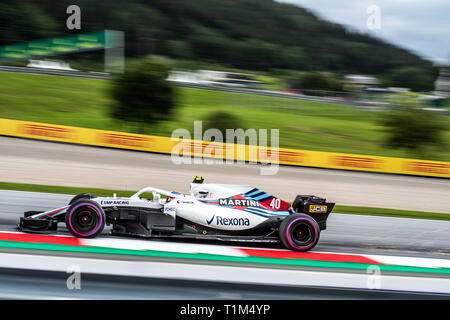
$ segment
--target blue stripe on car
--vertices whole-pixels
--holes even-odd
[[[248,208],[244,210],[255,214],[267,216],[284,216],[289,215],[289,211],[275,211],[267,209],[251,207]]]
[[[265,198],[270,199],[272,197],[274,197],[266,193],[263,194],[258,196],[253,198],[253,199],[258,201],[262,201],[262,199],[267,199]]]

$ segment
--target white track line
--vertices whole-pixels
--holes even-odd
[[[69,266],[79,266],[81,273],[128,276],[132,276],[166,279],[222,282],[290,286],[308,286],[368,289],[373,280],[373,274],[360,274],[325,272],[283,269],[268,269],[244,267],[219,266],[213,265],[208,266],[185,263],[173,263],[142,261],[116,261],[86,258],[39,256],[34,256],[31,260],[29,255],[0,253],[0,267],[10,268],[59,272],[67,272]],[[381,273],[377,279],[378,285],[376,289],[416,292],[441,293],[450,294],[450,279],[443,278],[383,275]]]

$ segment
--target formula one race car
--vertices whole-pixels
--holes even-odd
[[[319,239],[320,231],[325,229],[327,219],[335,204],[327,203],[325,199],[309,195],[298,195],[292,205],[291,204],[251,186],[220,184],[203,184],[203,178],[196,177],[190,185],[190,195],[147,187],[128,198],[110,197],[99,197],[86,193],[75,196],[67,206],[45,212],[29,211],[20,219],[19,230],[31,232],[56,232],[58,222],[65,222],[67,228],[75,237],[92,238],[100,234],[106,225],[110,225],[112,235],[119,235],[149,237],[173,237],[233,241],[282,242],[285,247],[298,251],[306,251],[314,247]],[[147,193],[150,197],[144,197]]]

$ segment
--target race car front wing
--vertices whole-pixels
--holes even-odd
[[[69,206],[65,206],[60,208],[47,211],[29,211],[25,212],[23,217],[21,217],[18,225],[18,229],[22,231],[26,231],[42,233],[53,233],[57,231],[57,226],[58,222],[61,222],[68,207]]]

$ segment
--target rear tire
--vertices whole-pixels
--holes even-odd
[[[296,251],[307,251],[313,248],[318,243],[320,235],[320,229],[316,221],[311,217],[306,214],[292,214],[285,218],[280,225],[279,232],[279,236],[281,241],[286,248]]]
[[[77,201],[70,206],[65,216],[66,228],[75,236],[81,238],[94,238],[103,231],[106,218],[103,209],[95,202],[90,200],[82,199]]]

